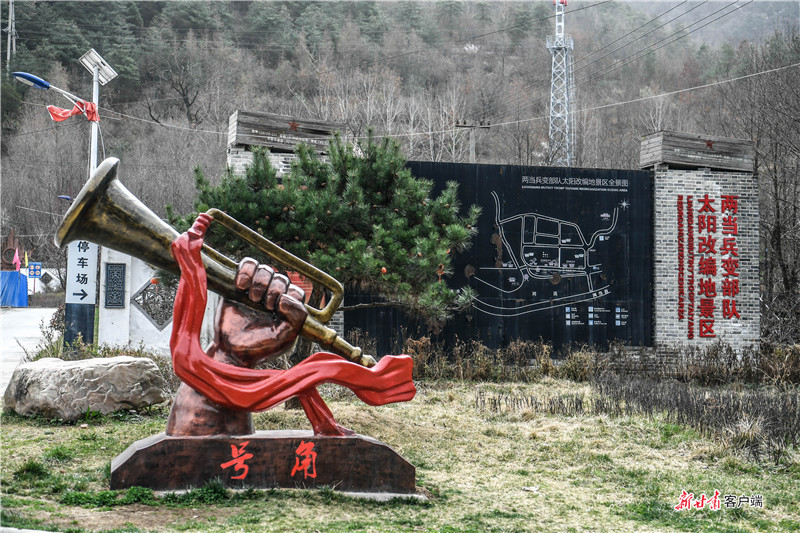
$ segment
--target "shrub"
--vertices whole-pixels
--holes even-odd
[[[346,339],[352,346],[359,347],[363,350],[363,353],[377,356],[377,339],[371,336],[367,333],[358,328],[355,328],[346,333]]]
[[[18,480],[29,480],[42,479],[47,477],[50,475],[47,467],[40,462],[33,459],[29,459],[18,469],[13,474],[14,478]]]
[[[578,416],[586,414],[618,416],[642,415],[650,417],[658,417],[659,421],[678,426],[688,426],[705,435],[718,437],[727,447],[744,452],[756,461],[767,459],[778,464],[790,448],[796,449],[800,443],[800,390],[735,390],[703,387],[673,380],[661,382],[606,372],[592,383],[593,392],[589,396],[582,393],[546,397],[503,393],[488,394],[482,390],[476,391],[476,408],[493,412],[518,411],[567,416]]]
[[[542,376],[555,376],[557,373],[557,369],[551,357],[552,351],[552,347],[547,344],[547,349],[539,350],[536,354],[535,359],[538,366],[538,373]]]
[[[57,308],[63,305],[65,298],[65,292],[57,292],[49,290],[45,290],[44,292],[38,292],[29,296],[28,301],[28,306],[36,308]]]
[[[414,379],[421,379],[425,377],[432,379],[437,379],[436,372],[434,367],[429,367],[439,355],[439,351],[432,341],[430,337],[424,336],[419,339],[407,339],[404,345],[403,352],[409,355],[413,361],[413,375]]]
[[[463,340],[456,338],[451,348],[446,350],[443,344],[434,342],[430,337],[425,336],[419,339],[406,339],[403,350],[414,359],[414,379],[455,379],[463,381],[531,381],[542,374],[535,364],[537,360],[546,361],[551,366],[550,354],[553,348],[542,341],[514,341],[505,349],[492,349],[475,340]]]
[[[149,488],[137,486],[134,486],[127,489],[121,503],[125,504],[142,503],[140,504],[151,505],[157,503],[153,490]]]
[[[62,306],[55,312],[48,325],[42,321],[39,326],[42,333],[42,340],[36,347],[33,353],[25,352],[22,362],[28,362],[50,357],[66,360],[81,360],[93,358],[107,358],[125,355],[135,357],[145,357],[153,360],[158,367],[165,383],[165,392],[171,395],[176,392],[181,382],[173,372],[171,358],[147,351],[141,343],[138,348],[103,345],[86,344],[80,337],[66,350],[63,345],[64,321],[64,307]]]
[[[719,341],[705,347],[688,346],[647,348],[629,347],[619,343],[612,343],[609,349],[607,367],[618,373],[648,378],[653,380],[676,379],[686,382],[693,382],[707,386],[740,383],[767,384],[786,388],[800,383],[800,345],[772,345],[766,342],[737,351],[729,344]]]
[[[96,493],[72,491],[68,491],[62,496],[61,503],[72,506],[95,507],[111,507],[122,503],[118,499],[118,493],[114,491],[101,491]]]
[[[57,445],[48,451],[43,455],[46,460],[58,463],[63,463],[71,461],[74,459],[74,453],[71,449],[66,446],[62,445]]]
[[[596,376],[600,367],[598,363],[598,352],[593,348],[585,345],[578,348],[572,348],[568,349],[566,356],[557,373],[558,377],[571,380],[577,382],[585,382]]]
[[[772,384],[779,386],[785,386],[793,384],[800,384],[800,345],[794,345],[774,346],[764,343],[760,353],[759,367],[760,377]]]
[[[800,392],[796,390],[781,391],[773,389],[744,390],[740,391],[717,388],[710,389],[676,381],[654,381],[650,379],[634,379],[610,373],[595,381],[593,385],[600,395],[620,404],[618,408],[627,413],[641,413],[649,416],[662,412],[671,423],[688,425],[705,434],[723,435],[730,446],[744,449],[757,460],[765,456],[778,463],[788,447],[797,447],[800,442]]]

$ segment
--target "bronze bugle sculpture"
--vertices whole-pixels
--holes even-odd
[[[59,249],[74,240],[85,239],[138,258],[156,267],[180,275],[180,270],[170,250],[170,245],[179,236],[178,232],[149,209],[117,179],[119,159],[109,158],[100,164],[75,199],[58,228],[54,240]],[[303,275],[331,291],[332,295],[323,309],[306,306],[309,314],[300,334],[334,353],[366,367],[373,367],[376,363],[374,358],[362,352],[361,348],[351,346],[333,330],[325,326],[343,301],[343,286],[328,274],[291,254],[217,209],[211,209],[207,213],[215,221],[291,270]],[[207,245],[202,246],[202,259],[207,273],[209,289],[224,297],[263,311],[263,307],[253,303],[242,291],[237,290],[234,283],[237,263]]]
[[[345,342],[324,325],[342,301],[343,287],[328,275],[293,256],[216,209],[198,215],[189,230],[179,234],[146,207],[117,180],[117,159],[103,161],[79,194],[56,233],[56,245],[84,238],[139,258],[160,269],[179,273],[180,278],[174,300],[170,350],[173,371],[182,382],[174,397],[165,432],[138,441],[112,461],[110,487],[115,490],[138,486],[161,490],[185,490],[217,478],[227,486],[256,488],[330,486],[352,491],[406,493],[414,492],[414,468],[387,446],[339,424],[317,388],[324,383],[347,387],[364,403],[375,406],[411,400],[415,394],[412,359],[406,355],[384,355],[378,363]],[[204,244],[209,226],[216,221],[290,270],[304,275],[334,294],[322,310],[304,305],[304,291],[270,266],[246,257],[238,264]],[[312,430],[256,431],[251,413],[275,408],[293,397],[298,399]],[[257,368],[292,347],[299,333],[336,353],[320,351],[287,368]],[[215,314],[213,340],[202,346],[209,288],[222,295]]]

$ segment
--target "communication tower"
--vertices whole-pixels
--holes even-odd
[[[547,47],[552,56],[552,66],[550,100],[549,145],[549,164],[556,166],[569,166],[573,163],[574,129],[574,117],[570,110],[571,103],[574,99],[574,84],[572,54],[574,44],[571,36],[564,33],[564,9],[567,4],[567,0],[553,0],[556,8],[556,34],[548,36],[546,41]]]

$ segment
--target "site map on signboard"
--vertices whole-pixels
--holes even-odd
[[[502,345],[515,338],[550,341],[557,346],[572,342],[589,342],[602,345],[615,340],[647,345],[651,342],[652,230],[652,174],[645,171],[632,171],[410,162],[414,175],[434,180],[437,188],[443,188],[447,181],[458,181],[463,208],[477,203],[482,209],[477,236],[470,250],[454,258],[455,274],[449,282],[455,287],[470,286],[477,292],[473,310],[445,329],[460,337],[479,338],[489,345]]]

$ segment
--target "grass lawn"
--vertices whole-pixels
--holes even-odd
[[[339,423],[391,445],[417,468],[417,486],[430,497],[429,502],[397,501],[379,503],[347,498],[331,490],[244,491],[231,495],[212,485],[178,496],[153,496],[147,491],[108,492],[109,461],[133,442],[164,430],[167,413],[100,417],[85,421],[85,427],[25,419],[5,413],[2,418],[2,526],[67,531],[419,531],[464,532],[512,531],[800,531],[800,458],[794,449],[778,464],[749,462],[741,453],[688,428],[664,422],[658,417],[554,416],[523,410],[492,411],[479,408],[475,394],[518,394],[543,398],[579,393],[592,397],[591,386],[547,378],[532,384],[422,383],[417,397],[410,403],[370,408],[334,386],[323,391]],[[278,409],[255,416],[257,430],[308,428],[302,411]],[[720,493],[721,510],[674,511],[683,489],[695,495]],[[725,495],[762,497],[763,506],[724,507]]]

